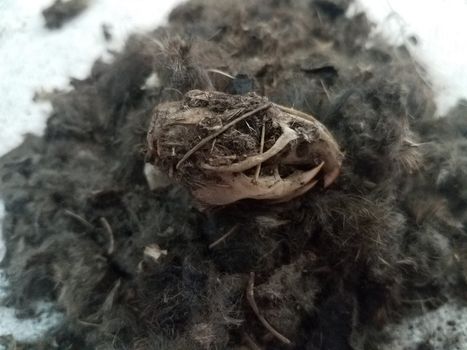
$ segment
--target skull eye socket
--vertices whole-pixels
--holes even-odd
[[[309,156],[309,144],[305,142],[300,142],[297,146],[295,150],[296,157],[299,158],[305,158],[308,154]]]

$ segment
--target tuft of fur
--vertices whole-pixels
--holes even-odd
[[[10,302],[27,313],[33,301],[45,298],[56,303],[65,315],[65,322],[35,345],[57,344],[60,349],[244,349],[248,347],[283,349],[375,349],[388,338],[383,327],[389,322],[433,308],[454,297],[466,298],[462,291],[466,283],[467,127],[465,107],[460,106],[442,121],[435,118],[433,96],[406,47],[391,47],[377,39],[368,47],[370,24],[363,13],[345,17],[350,0],[236,1],[193,0],[174,9],[166,26],[144,35],[130,37],[125,48],[110,63],[96,62],[88,79],[72,80],[72,91],[51,95],[52,111],[44,137],[29,135],[21,146],[0,159],[1,190],[6,209],[3,230],[8,249],[4,263],[11,280]],[[200,214],[185,188],[174,185],[151,191],[144,177],[145,137],[153,110],[161,103],[179,100],[189,89],[217,90],[228,94],[255,92],[269,100],[314,115],[332,132],[345,154],[341,175],[332,186],[274,206],[247,200]],[[245,297],[251,271],[256,273],[254,293],[259,312],[278,332],[291,339],[292,346],[285,346],[267,330]],[[145,250],[156,245],[168,253],[150,257]]]

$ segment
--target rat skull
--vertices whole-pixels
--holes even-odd
[[[183,101],[163,103],[156,107],[148,134],[148,159],[166,174],[184,184],[201,204],[208,206],[226,205],[244,199],[253,199],[274,202],[284,202],[304,194],[320,182],[321,178],[324,187],[331,185],[338,175],[343,157],[334,138],[324,125],[311,116],[295,110],[271,103],[267,99],[252,93],[244,96],[224,94],[220,92],[194,90],[187,93]]]

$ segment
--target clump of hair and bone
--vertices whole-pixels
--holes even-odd
[[[333,183],[339,173],[343,157],[335,140],[326,127],[313,117],[299,111],[272,103],[265,98],[252,93],[242,96],[210,91],[191,90],[185,94],[183,101],[163,103],[156,108],[148,134],[148,157],[163,172],[187,186],[193,195],[201,204],[210,206],[225,205],[244,199],[268,200],[274,202],[282,202],[290,200],[307,192],[322,180],[324,188]]]

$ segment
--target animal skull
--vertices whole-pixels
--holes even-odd
[[[252,94],[244,96],[230,95],[224,93],[193,90],[186,94],[184,101],[161,104],[156,108],[148,135],[148,156],[151,161],[170,176],[184,183],[190,190],[194,197],[204,205],[212,206],[225,205],[247,198],[275,202],[288,201],[305,193],[315,186],[322,176],[324,187],[330,186],[338,175],[343,157],[336,142],[330,133],[319,121],[304,113],[268,102],[265,98]]]

